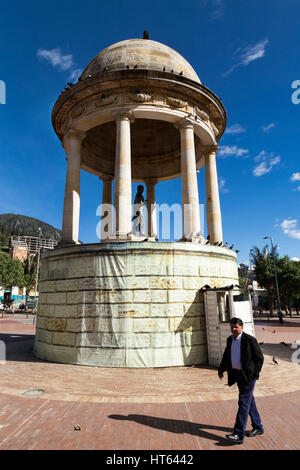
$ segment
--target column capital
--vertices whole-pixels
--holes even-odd
[[[67,153],[67,146],[71,139],[77,141],[78,143],[82,143],[87,134],[86,132],[78,130],[72,129],[70,129],[63,137],[62,142],[62,146],[65,150]]]
[[[144,179],[145,184],[148,185],[156,185],[158,181],[157,179],[153,178],[146,178],[148,179]]]
[[[135,120],[134,117],[133,113],[130,111],[117,111],[113,113],[112,113],[116,121],[129,121],[131,125],[134,121]]]
[[[189,117],[185,117],[181,119],[174,123],[174,127],[180,130],[185,129],[194,129],[194,124]]]
[[[115,178],[111,175],[102,175],[104,176],[99,176],[99,180],[103,181],[104,182],[109,182],[113,180]]]
[[[67,133],[67,134],[64,135],[63,139],[68,138],[66,139],[72,138],[79,139],[77,140],[81,141],[85,138],[87,134],[86,132],[74,129],[70,129]]]
[[[200,152],[204,155],[204,157],[212,155],[216,155],[218,150],[218,145],[201,145],[199,148]]]

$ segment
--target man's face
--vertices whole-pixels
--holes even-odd
[[[233,335],[235,338],[240,334],[241,334],[243,330],[243,326],[241,326],[237,324],[231,324],[231,331]]]

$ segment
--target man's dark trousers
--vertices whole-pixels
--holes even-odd
[[[247,384],[241,371],[236,371],[237,375],[237,383],[239,390],[239,400],[238,404],[239,406],[236,418],[234,429],[234,433],[239,435],[241,438],[245,438],[245,431],[248,419],[248,415],[250,415],[252,427],[258,429],[259,431],[263,431],[263,427],[261,421],[260,416],[258,412],[253,394],[254,389],[256,381],[256,379],[252,380]]]

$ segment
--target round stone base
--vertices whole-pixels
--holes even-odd
[[[37,357],[55,362],[110,367],[158,367],[191,365],[207,362],[207,342],[204,306],[198,290],[207,284],[213,287],[221,287],[238,283],[236,253],[230,249],[187,242],[111,242],[98,244],[89,244],[55,249],[44,254],[41,267],[37,324],[34,352]]]

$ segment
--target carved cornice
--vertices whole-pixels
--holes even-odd
[[[168,96],[166,98],[166,103],[175,108],[183,108],[187,106],[189,104],[185,101],[183,101],[177,98],[172,97]]]
[[[119,96],[123,93],[127,93],[128,98],[134,103],[149,103],[157,101],[155,95],[160,95],[161,102],[156,104],[179,109],[189,106],[193,109],[198,106],[200,113],[195,113],[208,125],[207,117],[201,111],[209,115],[209,119],[213,124],[211,128],[215,134],[217,127],[218,139],[226,127],[226,112],[220,100],[208,89],[202,85],[185,78],[166,73],[155,71],[131,70],[126,73],[119,71],[101,73],[94,77],[79,82],[73,86],[59,97],[53,109],[52,116],[53,125],[60,138],[72,124],[67,120],[80,118],[83,114],[88,113],[106,106],[114,105],[115,101],[113,95]],[[174,91],[174,85],[176,85],[176,96],[172,95]],[[88,103],[87,109],[81,106]],[[141,90],[141,93],[135,93],[135,90]],[[131,92],[133,96],[129,96]]]
[[[201,110],[197,107],[195,105],[195,110],[197,117],[198,115],[200,119],[206,123],[208,123],[210,120],[209,116],[205,111]]]
[[[129,93],[129,97],[132,101],[137,102],[148,102],[152,100],[152,94],[148,93],[140,92],[136,92],[138,93]]]
[[[71,112],[71,118],[74,119],[78,118],[80,116],[86,112],[87,108],[87,103],[83,104],[82,104],[74,108]]]
[[[95,108],[99,108],[115,103],[117,98],[117,94],[111,94],[107,96],[106,96],[103,94],[102,96],[94,101],[94,104]]]

